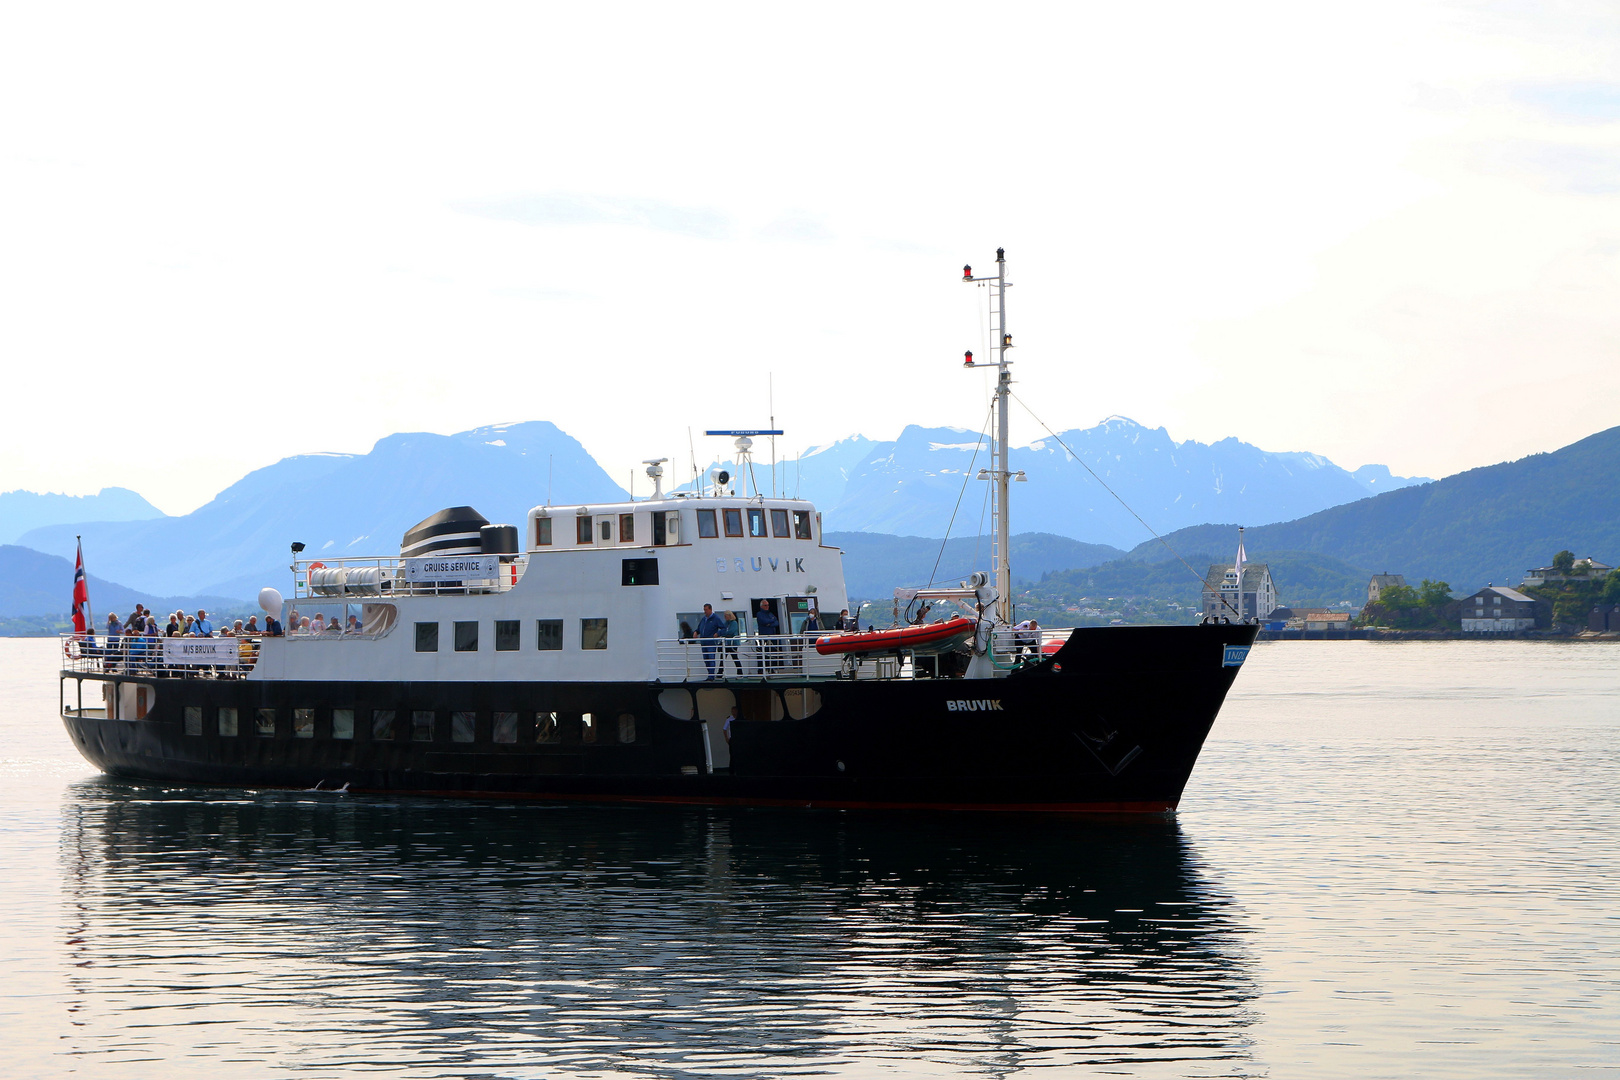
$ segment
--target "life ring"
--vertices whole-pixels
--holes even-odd
[[[309,564],[306,568],[306,587],[312,587],[311,579],[314,572],[321,569],[327,569],[324,563],[318,561]]]
[[[77,636],[64,641],[63,647],[64,655],[67,659],[75,660],[80,659],[82,654]]]

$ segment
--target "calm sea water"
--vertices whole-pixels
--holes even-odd
[[[1285,642],[1255,648],[1173,822],[1124,824],[920,815],[591,808],[164,787],[103,779],[77,757],[56,719],[55,642],[0,639],[0,1075],[130,1077],[707,1077],[711,1076],[1620,1077],[1620,646],[1610,644]]]

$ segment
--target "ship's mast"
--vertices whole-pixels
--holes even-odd
[[[997,272],[994,278],[980,279],[974,277],[970,266],[964,266],[963,281],[989,285],[991,292],[990,299],[995,335],[992,345],[997,377],[994,405],[995,429],[992,445],[992,464],[988,478],[996,484],[992,510],[992,554],[998,598],[995,607],[997,616],[1004,625],[1012,623],[1012,594],[1009,551],[1010,537],[1010,484],[1013,478],[1009,456],[1009,418],[1008,411],[1011,377],[1007,352],[1012,346],[1011,335],[1007,328],[1005,305],[1006,278],[1004,249],[998,247],[996,255]],[[966,355],[964,367],[972,368],[993,365],[976,363],[970,351]]]

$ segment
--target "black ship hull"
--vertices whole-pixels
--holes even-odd
[[[141,720],[106,719],[64,697],[64,723],[82,755],[108,774],[139,779],[214,786],[312,788],[573,800],[766,805],[836,808],[872,807],[1098,813],[1167,813],[1176,807],[1201,748],[1256,630],[1250,625],[1081,628],[1057,652],[1002,679],[736,680],[714,683],[418,683],[261,681],[249,679],[143,678],[138,672],[98,677],[153,687],[151,703]],[[739,707],[730,745],[720,748],[721,724],[695,718],[719,690]],[[237,731],[221,735],[221,710],[235,710]],[[353,721],[352,738],[333,716],[338,710]],[[373,721],[378,712],[394,718],[386,728]],[[698,701],[695,711],[669,704]]]

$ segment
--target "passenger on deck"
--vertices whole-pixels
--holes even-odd
[[[707,681],[714,681],[716,672],[716,658],[719,646],[718,640],[721,636],[724,628],[724,621],[715,614],[711,604],[703,604],[703,616],[696,629],[697,637],[702,640],[702,651],[707,673]]]
[[[307,617],[302,617],[299,621],[298,632],[302,634],[307,634],[311,633],[311,620]]]
[[[739,644],[740,624],[733,612],[728,610],[722,613],[724,624],[722,632],[722,649],[719,665],[720,676],[724,677],[728,658],[735,667],[739,678],[744,674],[739,655]]]
[[[759,637],[773,638],[780,634],[780,623],[778,617],[772,610],[770,600],[761,600],[755,617]],[[760,653],[758,664],[759,674],[764,675],[772,673],[777,665],[777,653],[779,646],[775,641],[763,641],[759,643]]]
[[[854,632],[858,631],[858,620],[852,617],[847,608],[841,610],[834,628],[841,632]]]
[[[265,624],[265,628],[264,632],[266,636],[275,637],[279,637],[283,636],[283,630],[279,621],[273,616],[267,614]]]
[[[206,610],[199,609],[196,614],[196,619],[192,626],[193,635],[199,637],[213,637],[213,628],[207,617]]]
[[[168,623],[165,629],[165,636],[170,637],[178,637],[181,631],[181,623],[177,613],[170,615]]]
[[[310,628],[313,633],[324,633],[326,628],[323,614],[318,611]]]
[[[232,630],[233,636],[240,637],[244,635],[244,625],[243,620],[238,619],[234,621]]]
[[[335,614],[328,622],[326,632],[330,634],[335,634],[343,632],[343,625]]]
[[[261,632],[257,622],[257,615],[249,616],[244,628],[245,632],[250,635],[257,635]]]
[[[345,633],[352,633],[357,634],[362,632],[362,626],[358,616],[351,614],[348,617]]]
[[[1041,637],[1039,624],[1034,618],[1016,623],[1014,630],[1018,631],[1015,639],[1020,652],[1026,652],[1032,655],[1039,655]]]

